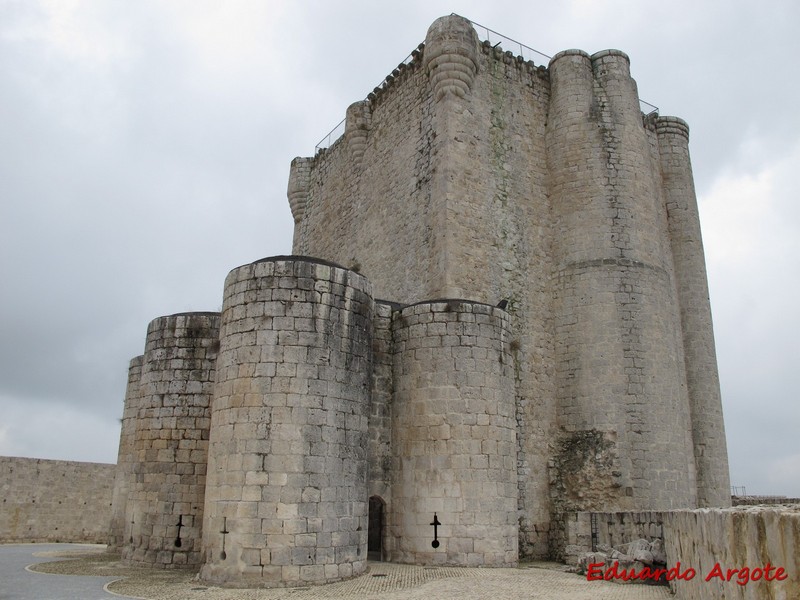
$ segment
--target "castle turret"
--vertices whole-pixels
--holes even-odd
[[[201,535],[210,417],[210,401],[215,372],[219,325],[219,313],[183,313],[154,319],[148,327],[141,377],[138,417],[135,430],[133,471],[134,481],[127,503],[130,522],[126,524],[126,538],[122,554],[129,561],[168,568],[201,564]]]
[[[730,506],[728,462],[712,321],[701,231],[688,147],[689,129],[684,121],[675,117],[659,117],[656,122],[660,161],[680,310],[693,438],[694,456],[697,470],[698,503],[700,507]]]
[[[298,257],[274,257],[233,269],[225,281],[218,374],[214,394],[203,544],[206,560],[200,575],[204,580],[234,586],[278,586],[328,582],[364,573],[367,555],[367,429],[370,391],[373,300],[370,285],[363,276],[335,265]]]
[[[558,417],[562,431],[552,472],[551,491],[555,510],[662,509],[695,506],[697,500],[680,325],[671,256],[665,236],[666,217],[642,119],[635,84],[630,76],[627,55],[610,49],[590,57],[581,51],[566,51],[555,56],[550,63],[551,91],[547,144],[554,221],[554,304]]]
[[[370,107],[368,101],[361,101],[351,105],[347,110],[345,122],[345,131],[344,135],[348,145],[348,149],[352,160],[356,167],[361,167],[366,146],[369,127],[370,115]]]
[[[313,160],[309,158],[297,157],[291,163],[287,195],[289,201],[290,207],[295,223],[302,221],[304,215],[309,192],[309,186],[310,162]]]
[[[426,37],[423,63],[428,73],[433,97],[431,124],[436,135],[431,141],[432,162],[435,166],[430,172],[432,232],[429,266],[432,274],[425,297],[475,297],[465,291],[466,285],[455,276],[454,263],[460,259],[459,243],[452,230],[462,193],[464,163],[460,160],[464,145],[458,134],[464,132],[465,119],[470,115],[465,109],[470,103],[470,94],[477,70],[478,38],[469,21],[456,15],[438,18],[429,28]]]
[[[465,98],[471,89],[477,69],[477,53],[478,39],[474,29],[469,21],[457,15],[452,15],[438,18],[428,29],[425,42],[424,66],[428,71],[436,102],[450,98]]]
[[[109,533],[108,552],[120,552],[125,543],[125,536],[126,526],[131,520],[128,514],[128,499],[133,483],[133,467],[135,460],[135,433],[137,420],[139,413],[140,383],[144,357],[140,355],[131,359],[129,365],[128,376],[121,427],[116,476],[112,498],[112,514]]]
[[[389,559],[413,564],[475,566],[516,566],[518,558],[516,441],[513,366],[509,344],[508,314],[498,308],[463,300],[445,300],[411,305],[394,314],[393,335],[395,341],[393,438],[393,509],[390,524],[390,537],[396,541]]]

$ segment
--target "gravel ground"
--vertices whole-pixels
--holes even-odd
[[[651,600],[672,598],[667,588],[638,585],[624,585],[602,582],[587,582],[584,577],[563,572],[563,566],[552,563],[532,563],[516,569],[485,569],[442,567],[429,568],[378,562],[370,563],[367,574],[347,581],[321,586],[272,589],[230,589],[207,585],[197,579],[195,571],[183,570],[169,571],[126,566],[120,563],[118,555],[106,553],[101,545],[88,551],[71,551],[59,554],[50,553],[70,560],[37,564],[34,568],[37,572],[68,575],[86,575],[123,577],[107,586],[112,593],[150,600],[274,600],[288,598],[300,600],[343,598],[405,600],[491,599],[594,600]]]

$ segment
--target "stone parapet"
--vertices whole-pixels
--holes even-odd
[[[800,503],[768,506],[745,506],[723,509],[623,512],[581,512],[569,514],[566,520],[567,546],[565,554],[569,564],[575,564],[580,555],[594,551],[600,546],[621,546],[639,539],[663,541],[668,569],[677,569],[683,576],[671,578],[670,585],[679,600],[702,600],[721,598],[736,600],[760,600],[764,598],[787,600],[800,597],[800,566],[797,560],[797,549],[800,538]]]
[[[697,573],[694,577],[672,580],[671,586],[677,597],[683,600],[706,600],[710,598],[723,598],[727,600],[761,600],[766,598],[781,600],[800,598],[800,563],[797,558],[800,547],[800,504],[780,506],[760,506],[668,512],[664,514],[664,541],[669,567],[680,561],[683,570],[691,568]]]

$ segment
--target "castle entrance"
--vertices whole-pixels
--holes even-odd
[[[385,502],[378,496],[373,496],[369,498],[368,530],[368,560],[377,561],[382,560],[382,545],[384,521],[384,510]]]

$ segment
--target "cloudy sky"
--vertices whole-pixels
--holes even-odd
[[[567,48],[623,50],[629,54],[642,98],[690,122],[693,162],[705,239],[733,484],[753,493],[800,496],[800,404],[797,389],[800,280],[800,87],[798,75],[800,4],[793,0],[670,1],[447,2],[217,1],[68,1],[0,0],[0,454],[115,463],[128,360],[142,352],[147,323],[154,317],[184,311],[220,310],[223,279],[231,268],[265,256],[290,253],[293,224],[285,194],[291,158],[313,155],[316,143],[343,118],[346,106],[365,97],[424,38],[428,25],[437,17],[454,11],[550,55]]]

